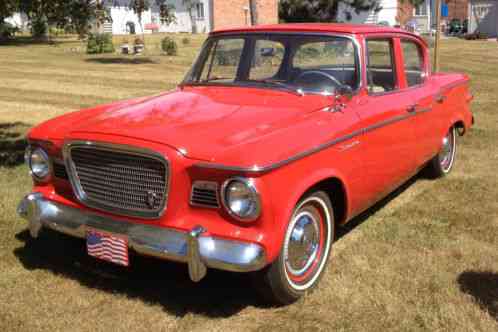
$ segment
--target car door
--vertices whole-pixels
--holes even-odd
[[[385,38],[367,38],[365,42],[366,54],[366,71],[368,92],[358,104],[357,110],[363,132],[362,139],[364,188],[369,197],[365,197],[367,202],[371,204],[380,199],[412,175],[415,168],[415,159],[413,155],[413,150],[416,144],[413,124],[410,122],[412,99],[409,91],[400,89],[400,62],[396,55],[397,44],[394,38],[387,37]]]
[[[420,42],[411,38],[402,38],[400,41],[400,47],[402,51],[402,55],[401,59],[403,63],[402,80],[406,90],[410,92],[412,103],[413,118],[411,120],[414,127],[415,135],[417,143],[413,152],[419,167],[436,155],[441,146],[441,139],[444,135],[445,130],[442,129],[443,121],[441,108],[441,104],[444,103],[444,96],[439,94],[437,86],[433,84],[429,76],[429,58]]]

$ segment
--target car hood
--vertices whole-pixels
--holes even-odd
[[[280,131],[287,131],[314,112],[330,104],[330,99],[322,96],[300,96],[288,92],[266,89],[230,87],[186,87],[176,91],[152,98],[124,102],[68,115],[56,122],[57,126],[51,126],[55,135],[64,136],[59,139],[84,138],[86,134],[102,134],[129,137],[167,145],[179,151],[189,158],[208,161],[223,162],[223,155],[230,151],[230,155],[242,153],[245,145],[261,142],[267,137],[274,135]],[[284,152],[285,147],[279,147]],[[62,130],[53,130],[57,127]]]

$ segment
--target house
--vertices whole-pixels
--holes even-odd
[[[355,23],[387,24],[391,26],[399,25],[404,26],[411,20],[415,21],[417,25],[417,30],[423,33],[430,32],[435,27],[436,0],[427,0],[416,6],[411,5],[408,0],[380,0],[379,8],[357,13],[349,5],[341,4],[339,8],[338,16],[338,20],[343,21],[349,21]],[[443,5],[446,9],[445,10],[448,15],[443,19],[448,20],[455,18],[463,20],[468,18],[469,0],[442,0]]]
[[[172,7],[176,20],[170,24],[162,24],[158,7],[154,5],[151,9],[143,13],[141,25],[136,14],[129,7],[130,0],[111,0],[104,2],[113,20],[104,24],[100,29],[116,35],[125,34],[142,33],[142,26],[144,33],[159,32],[209,32],[215,29],[236,26],[276,23],[278,22],[278,0],[200,0],[192,1],[192,6],[189,11],[184,0],[170,0],[166,2]]]
[[[490,37],[498,37],[498,0],[470,0],[469,7],[469,32],[473,33],[478,31],[486,34]]]
[[[26,30],[28,26],[29,21],[26,15],[18,12],[19,13],[15,13],[10,17],[6,18],[5,21],[6,22],[17,28],[21,30]]]

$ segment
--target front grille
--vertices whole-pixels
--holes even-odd
[[[160,215],[166,203],[168,187],[168,177],[169,171],[167,162],[159,157],[140,152],[123,150],[105,146],[101,147],[97,145],[80,146],[76,145],[69,148],[71,168],[70,170],[73,184],[77,195],[81,201],[89,206],[126,215],[146,217],[156,217]]]
[[[214,208],[219,208],[218,191],[218,186],[216,182],[201,181],[197,181],[192,185],[191,200],[191,204],[195,206],[209,207]]]

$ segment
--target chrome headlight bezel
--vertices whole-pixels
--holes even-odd
[[[36,180],[41,182],[45,182],[49,180],[51,176],[52,170],[51,162],[49,157],[47,153],[43,148],[39,147],[27,146],[25,153],[25,161],[29,168],[30,174]],[[38,159],[34,161],[34,157]],[[38,162],[39,167],[36,166]]]
[[[221,199],[223,206],[228,213],[234,218],[239,221],[244,222],[250,222],[254,221],[260,217],[261,213],[261,199],[260,194],[253,179],[246,178],[240,177],[234,177],[226,180],[223,184],[221,190]],[[242,185],[247,191],[248,198],[251,202],[251,207],[249,213],[242,214],[234,209],[231,201],[230,203],[229,191],[235,184]]]

